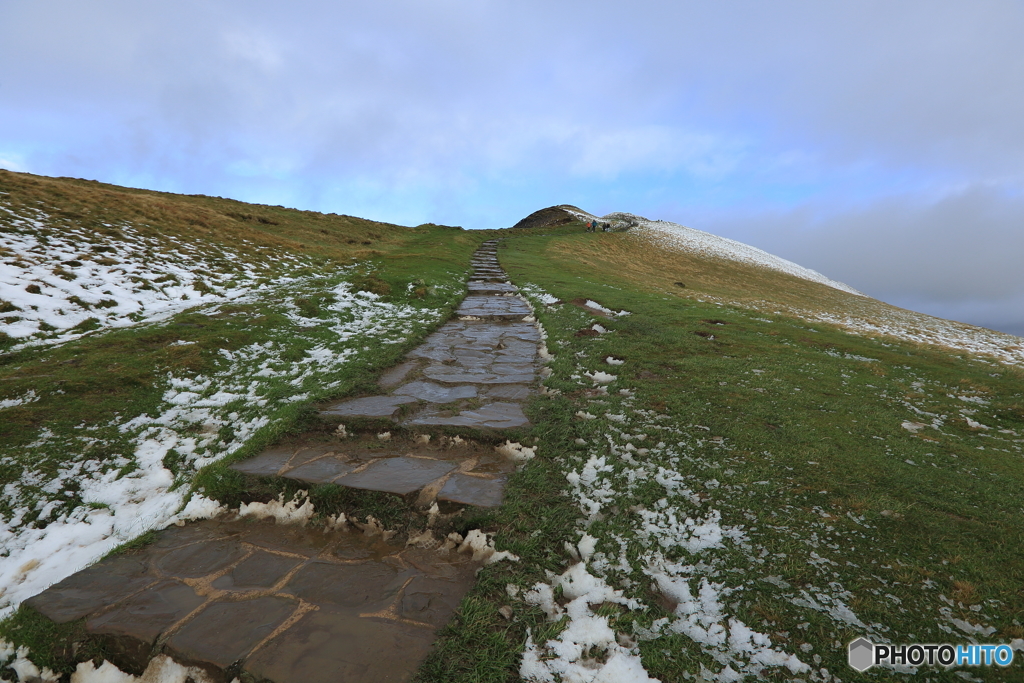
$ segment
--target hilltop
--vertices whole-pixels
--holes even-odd
[[[1004,642],[1024,651],[1024,519],[1024,347],[1021,339],[889,306],[815,272],[740,243],[681,226],[623,213],[597,217],[569,204],[536,212],[508,230],[468,231],[433,225],[403,227],[341,216],[0,172],[0,322],[0,474],[5,494],[0,502],[0,637],[29,651],[0,648],[0,679],[45,666],[67,678],[80,662],[118,657],[79,621],[56,626],[19,603],[109,552],[125,553],[152,541],[151,530],[279,501],[280,516],[326,530],[341,516],[396,532],[392,543],[414,542],[428,516],[398,496],[353,497],[331,483],[302,487],[284,478],[257,482],[228,469],[284,440],[332,429],[316,413],[325,402],[378,393],[378,378],[449,317],[464,295],[472,254],[486,239],[502,238],[496,257],[529,304],[544,336],[542,393],[524,404],[531,426],[516,438],[537,450],[509,479],[502,508],[458,510],[446,524],[463,535],[474,528],[493,535],[493,549],[519,558],[486,566],[417,674],[423,681],[586,680],[719,680],[856,681],[909,679],[916,667],[857,673],[846,665],[846,644],[859,636],[890,643]],[[1019,680],[1021,662],[1010,667],[924,668],[932,681]],[[596,218],[619,230],[587,234],[583,225]],[[484,452],[492,447],[486,434],[460,433]],[[350,430],[376,434],[381,424],[350,422]],[[393,428],[394,439],[423,436]]]

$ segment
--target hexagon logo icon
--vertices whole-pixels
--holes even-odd
[[[850,666],[857,671],[862,672],[873,666],[874,652],[874,645],[863,636],[849,643],[848,650],[848,661]]]

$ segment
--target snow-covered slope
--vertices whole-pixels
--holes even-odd
[[[637,233],[664,247],[694,252],[707,256],[742,262],[782,272],[856,295],[864,296],[862,293],[843,283],[831,279],[817,272],[748,245],[729,239],[664,221],[649,221],[641,219],[640,225],[635,229]]]
[[[563,204],[560,208],[585,221],[595,220],[610,224],[613,230],[628,230],[630,234],[661,249],[746,264],[788,274],[857,296],[845,299],[840,308],[836,301],[825,307],[774,298],[766,292],[734,298],[694,292],[689,295],[698,300],[757,310],[769,316],[780,314],[838,326],[858,335],[891,337],[911,342],[946,348],[979,356],[985,356],[1009,365],[1024,365],[1024,340],[1015,336],[892,306],[872,298],[842,283],[830,279],[817,272],[742,243],[665,221],[653,221],[630,213],[613,213],[600,217]]]
[[[843,283],[828,278],[822,274],[743,243],[666,221],[648,219],[630,213],[618,212],[599,217],[583,212],[566,209],[584,220],[598,220],[618,226],[629,226],[632,232],[664,248],[700,254],[705,257],[716,258],[740,262],[785,273],[859,296],[864,294]]]
[[[234,300],[259,287],[282,283],[281,270],[309,265],[294,255],[259,250],[259,255],[241,255],[228,248],[208,242],[191,243],[168,236],[145,236],[129,223],[105,224],[106,234],[54,222],[46,211],[36,208],[11,209],[0,199],[0,300],[4,310],[0,320],[0,331],[26,345],[53,343],[75,338],[89,330],[128,326],[161,320],[194,306]]]

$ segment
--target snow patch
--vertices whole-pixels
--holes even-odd
[[[585,561],[572,566],[550,584],[538,583],[522,596],[525,601],[540,607],[552,622],[568,616],[568,623],[558,637],[541,644],[535,643],[529,630],[519,674],[526,681],[562,682],[658,683],[658,679],[651,678],[644,669],[636,646],[627,647],[621,644],[607,617],[596,614],[593,607],[606,603],[616,603],[638,610],[641,606],[636,600],[624,597],[621,591],[611,588],[604,580],[589,573]],[[553,591],[561,586],[563,596],[570,601],[563,607],[556,602]],[[603,663],[592,655],[604,655]],[[593,552],[588,541],[585,546]]]
[[[70,677],[70,683],[185,683],[189,681],[196,683],[213,683],[213,679],[201,668],[184,666],[176,662],[166,655],[158,655],[151,660],[141,677],[136,677],[122,671],[105,659],[98,669],[91,661],[79,663],[76,670]]]
[[[518,561],[520,557],[508,551],[497,551],[494,545],[493,533],[485,533],[477,528],[468,532],[465,538],[458,542],[458,552],[465,553],[472,553],[472,561],[481,561],[486,565],[492,564],[502,560]],[[457,533],[453,533],[449,538],[453,536],[461,538]]]
[[[280,494],[278,498],[267,503],[254,502],[241,504],[239,511],[239,517],[253,517],[257,519],[274,519],[277,523],[306,525],[315,513],[314,507],[305,490],[299,490],[289,502],[284,502],[284,493]]]
[[[522,446],[519,442],[512,442],[507,440],[505,444],[495,447],[495,451],[504,456],[517,463],[524,463],[532,459],[536,456],[537,446],[529,447]]]

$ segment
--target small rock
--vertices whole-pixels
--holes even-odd
[[[500,607],[498,611],[506,620],[511,620],[513,616],[513,611],[511,607],[507,605]]]

